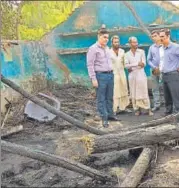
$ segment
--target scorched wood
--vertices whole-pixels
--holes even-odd
[[[105,173],[103,173],[95,169],[93,169],[80,163],[64,158],[47,153],[42,151],[33,149],[19,145],[1,140],[1,149],[9,152],[34,159],[48,163],[54,165],[70,170],[90,177],[96,179],[104,181],[108,181],[112,180],[112,177]]]
[[[158,143],[162,143],[162,142],[171,140],[175,139],[179,139],[179,126],[167,124],[158,126],[154,127],[150,127],[145,129],[136,129],[131,131],[123,132],[119,133],[121,134],[110,134],[102,136],[97,136],[93,135],[85,139],[87,140],[82,140],[82,142],[84,142],[85,147],[87,150],[88,154],[99,153],[107,152],[115,150],[119,150],[128,149],[140,146],[142,147],[146,145],[150,145]]]
[[[152,157],[153,151],[153,149],[151,148],[144,148],[140,155],[135,164],[120,186],[121,187],[137,187],[137,186],[141,180],[149,165]]]
[[[2,82],[10,87],[21,94],[26,98],[27,98],[36,104],[44,108],[50,112],[60,117],[76,126],[82,129],[94,134],[101,135],[107,134],[107,132],[105,131],[99,130],[91,126],[87,125],[80,121],[74,118],[63,112],[58,110],[44,101],[31,94],[30,94],[16,84],[10,80],[6,78],[2,75],[1,76],[1,80]]]

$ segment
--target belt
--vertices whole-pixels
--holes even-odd
[[[111,71],[94,71],[97,73],[109,74],[113,73],[112,69]]]
[[[179,71],[176,70],[174,71],[169,72],[165,73],[161,73],[164,75],[169,75],[179,73]]]

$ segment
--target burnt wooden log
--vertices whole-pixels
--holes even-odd
[[[1,138],[8,136],[12,134],[18,133],[19,132],[23,130],[23,126],[21,125],[20,125],[13,127],[9,127],[1,129]]]
[[[114,151],[105,153],[93,154],[89,156],[88,161],[93,162],[94,165],[96,166],[100,166],[109,165],[119,161],[120,162],[128,159],[129,155],[129,151],[127,150],[123,150],[121,151]]]
[[[89,167],[77,162],[64,158],[57,156],[41,151],[33,149],[19,145],[1,140],[1,149],[9,152],[34,159],[47,163],[64,168],[90,177],[98,180],[107,181],[113,180],[113,178],[109,175],[105,173],[103,173],[95,169]]]
[[[163,143],[163,142],[175,139],[179,139],[179,126],[175,125],[174,125],[167,124],[158,126],[154,127],[150,127],[145,129],[138,129],[130,131],[124,132],[119,133],[121,134],[110,134],[96,137],[95,135],[90,136],[83,140],[82,138],[81,140],[84,144],[84,146],[89,154],[97,153],[110,152],[108,151],[119,150],[128,149],[140,146],[142,147],[146,145],[150,145],[159,143]]]
[[[121,187],[137,187],[137,186],[141,180],[144,174],[149,166],[151,159],[153,155],[153,150],[150,148],[144,148],[140,155],[135,164],[129,173],[124,180],[120,186]]]
[[[101,135],[107,134],[107,132],[105,131],[100,130],[88,125],[87,125],[80,121],[74,118],[63,112],[58,110],[52,106],[50,105],[46,102],[31,94],[30,94],[23,89],[19,86],[10,80],[6,78],[2,75],[1,76],[1,80],[2,82],[10,87],[22,95],[26,98],[27,98],[38,105],[44,108],[50,112],[60,117],[74,125],[82,129],[94,134]]]
[[[162,124],[166,123],[170,123],[170,122],[172,123],[177,121],[177,118],[179,118],[179,113],[174,114],[170,115],[169,115],[162,118],[161,118],[154,120],[148,122],[142,123],[139,125],[128,127],[120,129],[120,131],[129,131],[131,130],[145,128],[152,127]]]
[[[172,114],[159,119],[154,120],[144,123],[141,124],[141,126],[145,127],[154,126],[165,123],[172,122],[176,122],[179,117],[179,113],[175,113],[177,114]]]

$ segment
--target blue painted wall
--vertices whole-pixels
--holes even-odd
[[[138,26],[137,22],[130,11],[123,5],[122,1],[92,1],[85,4],[80,8],[76,10],[68,20],[57,27],[54,31],[56,33],[63,32],[67,32],[86,31],[90,28],[92,30],[98,29],[101,25],[103,22],[109,28],[117,27]],[[159,17],[162,19],[164,24],[172,24],[176,22],[179,22],[179,13],[175,14],[174,12],[165,9],[149,1],[130,1],[131,5],[133,6],[137,13],[145,24],[147,25],[152,23],[156,21]],[[79,24],[76,24],[76,21],[79,21],[79,16],[86,16],[86,21],[87,23],[83,25],[85,27],[79,27]],[[95,17],[92,20],[91,17]],[[91,18],[92,22],[89,21]],[[91,25],[88,24],[91,23]]]
[[[45,54],[43,50],[42,48],[41,50],[41,45],[37,42],[30,42],[26,43],[22,43],[18,45],[11,45],[11,47],[12,57],[13,61],[6,61],[5,56],[3,51],[1,51],[0,56],[1,68],[1,72],[5,77],[12,78],[16,78],[23,79],[28,78],[28,77],[33,75],[34,74],[43,73],[47,72],[47,61],[48,57]],[[21,55],[19,55],[19,48],[21,48]],[[22,61],[20,60],[21,58],[22,60]]]
[[[5,61],[5,58],[3,53],[0,54],[1,58],[0,56],[2,70],[1,71],[2,74],[7,77],[15,77],[21,74],[20,66],[18,61],[18,57],[17,56],[13,56],[13,61]]]
[[[63,48],[67,49],[70,48],[83,48],[91,46],[92,44],[96,42],[97,38],[97,36],[69,36],[67,37],[55,37],[55,47],[60,49]],[[139,45],[140,44],[152,44],[152,42],[148,36],[142,32],[137,32],[119,33],[120,32],[116,33],[120,37],[120,41],[121,45],[125,45],[127,43],[130,36],[134,36],[138,38]],[[172,28],[171,33],[172,40],[175,40],[179,42],[179,29],[173,29]],[[110,40],[108,44],[110,47]],[[111,34],[110,37],[112,36]]]
[[[117,27],[139,26],[137,22],[130,11],[125,7],[121,1],[95,1],[91,2],[87,2],[79,8],[63,23],[57,26],[50,34],[53,40],[51,40],[51,45],[56,49],[81,48],[88,47],[96,41],[96,36],[75,36],[61,37],[57,34],[63,33],[78,32],[84,32],[96,30],[103,24],[104,24],[110,29]],[[23,62],[21,63],[18,55],[13,51],[13,62],[6,62],[4,59],[3,53],[0,54],[1,61],[2,73],[5,77],[24,79],[24,78],[40,72],[45,74],[49,80],[50,79],[55,80],[60,83],[63,78],[63,71],[59,69],[58,63],[54,64],[50,63],[49,58],[45,53],[43,44],[38,42],[31,42],[22,44],[22,58]],[[132,1],[131,3],[146,26],[153,23],[163,19],[162,23],[166,25],[169,24],[179,23],[179,10],[177,14],[171,10],[163,8],[149,1]],[[80,79],[88,80],[86,65],[86,54],[73,54],[69,55],[58,55],[59,59],[69,70],[73,79],[77,78]],[[130,36],[135,36],[138,38],[139,44],[153,44],[149,37],[142,32],[132,32],[130,33],[117,33],[120,37],[121,44],[123,45],[127,43]],[[179,41],[179,28],[173,29],[171,35],[173,40]],[[150,75],[150,70],[147,65],[145,69],[148,76]],[[147,55],[148,48],[145,49]]]
[[[57,27],[54,31],[54,46],[58,49],[79,48],[83,48],[88,47],[95,43],[97,38],[96,36],[73,36],[59,37],[58,34],[61,33],[79,32],[83,32],[91,30],[97,30],[103,23],[108,27],[106,28],[112,29],[115,27],[119,27],[138,26],[137,22],[130,11],[125,7],[121,1],[98,1],[94,2],[89,2],[84,5],[73,14],[68,20]],[[148,1],[134,1],[130,2],[135,9],[142,20],[146,25],[148,25],[156,22],[159,17],[163,20],[163,25],[168,25],[176,23],[179,23],[179,13],[175,14],[172,11],[166,10],[160,6]],[[73,55],[62,55],[58,57],[75,73],[79,72],[85,76],[87,76],[86,60],[86,56],[87,55],[83,54]],[[137,32],[121,33],[117,33],[120,37],[121,46],[127,43],[130,36],[135,36],[138,38],[139,44],[152,44],[151,39],[147,35],[142,32]],[[172,39],[179,42],[179,29],[172,29],[171,32]],[[77,21],[82,17],[86,17],[86,19],[81,19],[87,24],[77,24]],[[148,65],[145,68],[147,76],[150,76],[150,69]],[[148,52],[148,48],[145,48],[146,56]],[[89,20],[93,17],[92,21]],[[110,42],[108,44],[110,47]],[[76,66],[73,65],[76,63]]]

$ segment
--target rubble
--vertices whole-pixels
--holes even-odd
[[[107,158],[109,159],[108,154],[105,156],[96,156],[97,160],[86,161],[81,157],[87,154],[76,140],[84,136],[88,136],[90,134],[85,130],[79,129],[79,127],[74,126],[60,117],[56,117],[53,121],[43,123],[33,120],[29,120],[23,116],[24,108],[27,100],[22,100],[21,103],[12,104],[12,109],[14,110],[6,123],[10,126],[14,126],[15,122],[22,124],[24,128],[21,132],[7,137],[5,140],[9,142],[14,143],[30,148],[43,151],[51,154],[56,155],[80,162],[90,167],[94,166],[99,171],[106,174],[110,172],[113,167],[118,171],[118,169],[123,169],[118,178],[113,172],[114,179],[118,182],[113,182],[107,181],[107,182],[91,179],[87,177],[71,171],[57,167],[52,166],[46,163],[42,163],[31,159],[29,163],[29,158],[19,156],[3,151],[2,155],[4,166],[3,170],[2,183],[3,186],[34,186],[38,187],[40,186],[47,187],[45,186],[60,187],[64,186],[71,187],[78,187],[89,186],[94,187],[98,186],[103,187],[115,187],[123,181],[132,168],[138,156],[132,160],[128,160],[133,156],[128,151],[125,157],[124,155],[122,160],[116,151],[116,156],[119,157],[119,161],[115,159],[111,162],[108,163]],[[65,85],[50,91],[48,90],[41,92],[54,95],[57,94],[61,102],[61,106],[60,110],[81,121],[92,120],[95,115],[96,110],[95,103],[95,97],[93,97],[89,88],[78,85]],[[125,126],[125,130],[137,131],[137,129],[129,129],[129,127],[133,126],[135,127],[141,123],[152,120],[153,117],[144,116],[140,118],[134,116],[132,112],[128,114],[119,115],[122,120],[121,125],[115,130],[120,132],[121,126]],[[19,161],[19,166],[13,167],[13,163],[12,159],[15,155]],[[159,118],[161,114],[156,114],[155,118]],[[71,105],[75,98],[76,105]],[[85,113],[81,113],[84,108]],[[133,121],[133,125],[131,125],[130,121]],[[19,116],[16,115],[17,109]],[[82,116],[84,120],[80,120]],[[104,159],[103,163],[100,159]],[[110,126],[113,126],[112,121]],[[123,131],[124,127],[122,127]]]

